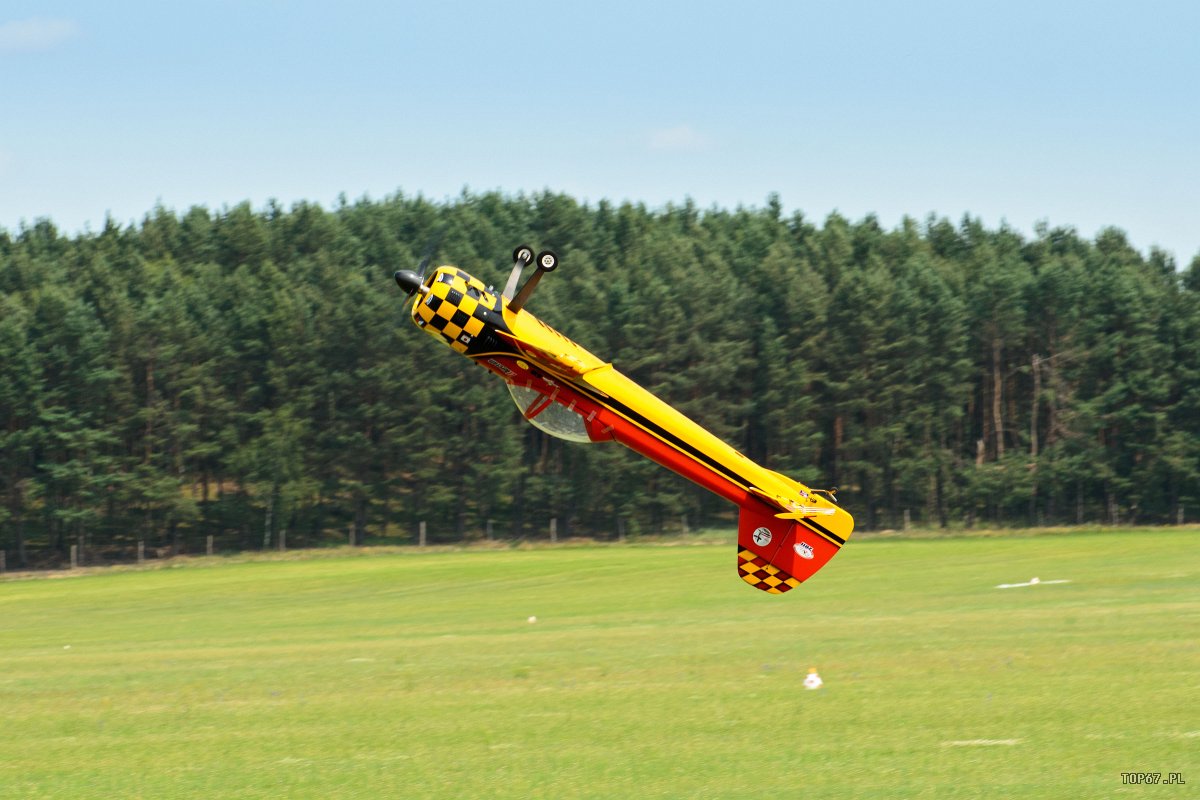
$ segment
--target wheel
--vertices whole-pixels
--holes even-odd
[[[521,263],[523,265],[528,265],[534,261],[534,253],[531,246],[525,245],[521,245],[514,249],[513,254],[513,261]]]
[[[537,264],[538,268],[545,272],[550,272],[554,270],[558,267],[558,257],[554,252],[547,250],[540,253],[537,258]]]

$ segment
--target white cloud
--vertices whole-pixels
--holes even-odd
[[[688,125],[684,124],[674,127],[652,131],[649,138],[649,146],[652,150],[682,152],[698,152],[707,149],[710,142],[709,138]]]
[[[79,31],[78,25],[73,20],[44,18],[32,18],[24,20],[12,21],[0,24],[0,53],[13,52],[29,52],[49,49],[77,35]]]

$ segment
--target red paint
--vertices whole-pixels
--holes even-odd
[[[813,574],[832,558],[839,548],[800,522],[775,517],[775,510],[758,501],[743,506],[739,519],[738,546],[750,551],[802,582]],[[752,536],[758,528],[766,528],[771,531],[771,541],[764,545],[757,544]],[[802,554],[811,554],[812,558],[805,558]]]

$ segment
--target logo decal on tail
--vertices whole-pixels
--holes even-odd
[[[794,550],[797,555],[805,559],[812,559],[814,556],[814,552],[813,547],[806,542],[797,542],[794,546]]]
[[[772,533],[767,527],[758,527],[752,534],[753,541],[759,546],[766,546],[770,544],[772,540]]]

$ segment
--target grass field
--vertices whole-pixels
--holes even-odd
[[[853,541],[819,576],[784,597],[765,596],[737,580],[732,545],[571,547],[556,549],[392,553],[275,561],[197,560],[172,568],[0,582],[0,798],[795,798],[1200,797],[1200,529],[1154,530],[999,538]],[[1186,785],[1125,785],[1122,772],[1181,773]],[[800,685],[809,667],[818,667],[826,688],[808,692]],[[1034,577],[1071,583],[995,589]]]

